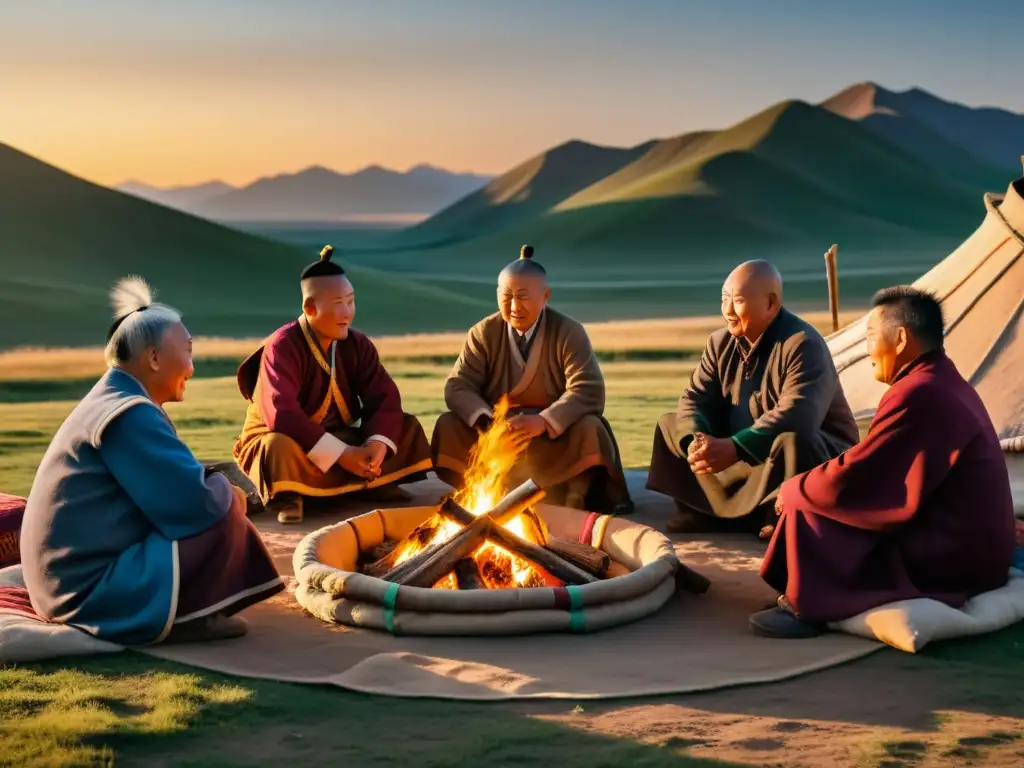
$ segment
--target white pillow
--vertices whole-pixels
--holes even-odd
[[[862,637],[878,640],[900,650],[915,653],[931,642],[988,633],[1002,629],[1024,618],[1024,572],[1010,569],[1008,582],[1004,587],[972,597],[959,611],[933,599],[913,599],[883,605],[842,621],[830,624],[831,629]]]
[[[0,663],[6,664],[30,662],[62,657],[114,652],[125,650],[122,646],[95,637],[74,627],[49,623],[17,614],[0,613]],[[25,587],[21,565],[14,565],[0,570],[0,587]]]

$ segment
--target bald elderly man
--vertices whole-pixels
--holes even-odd
[[[767,539],[774,519],[774,500],[783,481],[839,455],[858,441],[858,430],[824,339],[813,327],[782,307],[782,277],[772,264],[761,260],[745,262],[732,271],[723,285],[721,310],[728,326],[712,334],[675,412],[662,416],[655,433],[647,488],[674,497],[679,514],[668,523],[668,530],[675,533],[739,530],[758,532]]]

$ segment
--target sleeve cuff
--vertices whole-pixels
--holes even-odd
[[[486,416],[493,419],[493,410],[489,408],[479,408],[471,414],[469,419],[467,421],[468,426],[473,427],[481,416]]]
[[[384,444],[393,454],[397,454],[397,447],[395,443],[384,435],[375,434],[367,438],[367,442],[375,441]]]
[[[745,457],[753,461],[755,465],[763,463],[767,459],[774,441],[774,435],[761,432],[753,428],[745,428],[731,437],[738,450]]]
[[[563,431],[559,424],[549,412],[547,410],[539,412],[539,414],[548,425],[548,432],[550,437],[555,438],[561,435]]]
[[[307,454],[308,459],[325,474],[338,460],[348,445],[330,433],[325,432],[324,434]]]

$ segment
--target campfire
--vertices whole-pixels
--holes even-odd
[[[492,426],[481,435],[470,456],[464,487],[440,502],[432,516],[401,541],[386,541],[363,556],[362,572],[400,585],[449,589],[498,589],[581,585],[629,573],[629,569],[612,561],[607,554],[591,546],[551,536],[540,516],[532,509],[546,494],[530,479],[508,492],[506,485],[510,472],[526,446],[515,439],[507,420],[508,402],[504,397],[496,406]]]

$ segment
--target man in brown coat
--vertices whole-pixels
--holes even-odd
[[[532,259],[533,247],[524,245],[520,259],[507,265],[500,274],[497,293],[499,311],[480,321],[468,332],[465,345],[445,385],[445,403],[449,410],[437,419],[431,442],[432,458],[437,476],[456,488],[462,485],[470,454],[480,434],[492,426],[496,404],[507,397],[509,425],[516,440],[529,444],[510,476],[528,476],[548,492],[548,499],[568,506],[611,514],[627,514],[632,510],[618,449],[610,426],[604,417],[605,381],[584,325],[546,305],[550,294],[545,268]]]
[[[731,272],[722,289],[722,312],[728,327],[711,334],[699,363],[675,411],[660,418],[655,434],[647,488],[674,497],[679,513],[668,525],[669,532],[692,532],[714,530],[760,530],[764,522],[773,518],[773,501],[783,481],[839,455],[858,441],[858,428],[840,385],[838,375],[824,339],[813,327],[782,307],[782,279],[775,267],[766,261],[748,261]],[[768,525],[761,536],[771,535]]]

